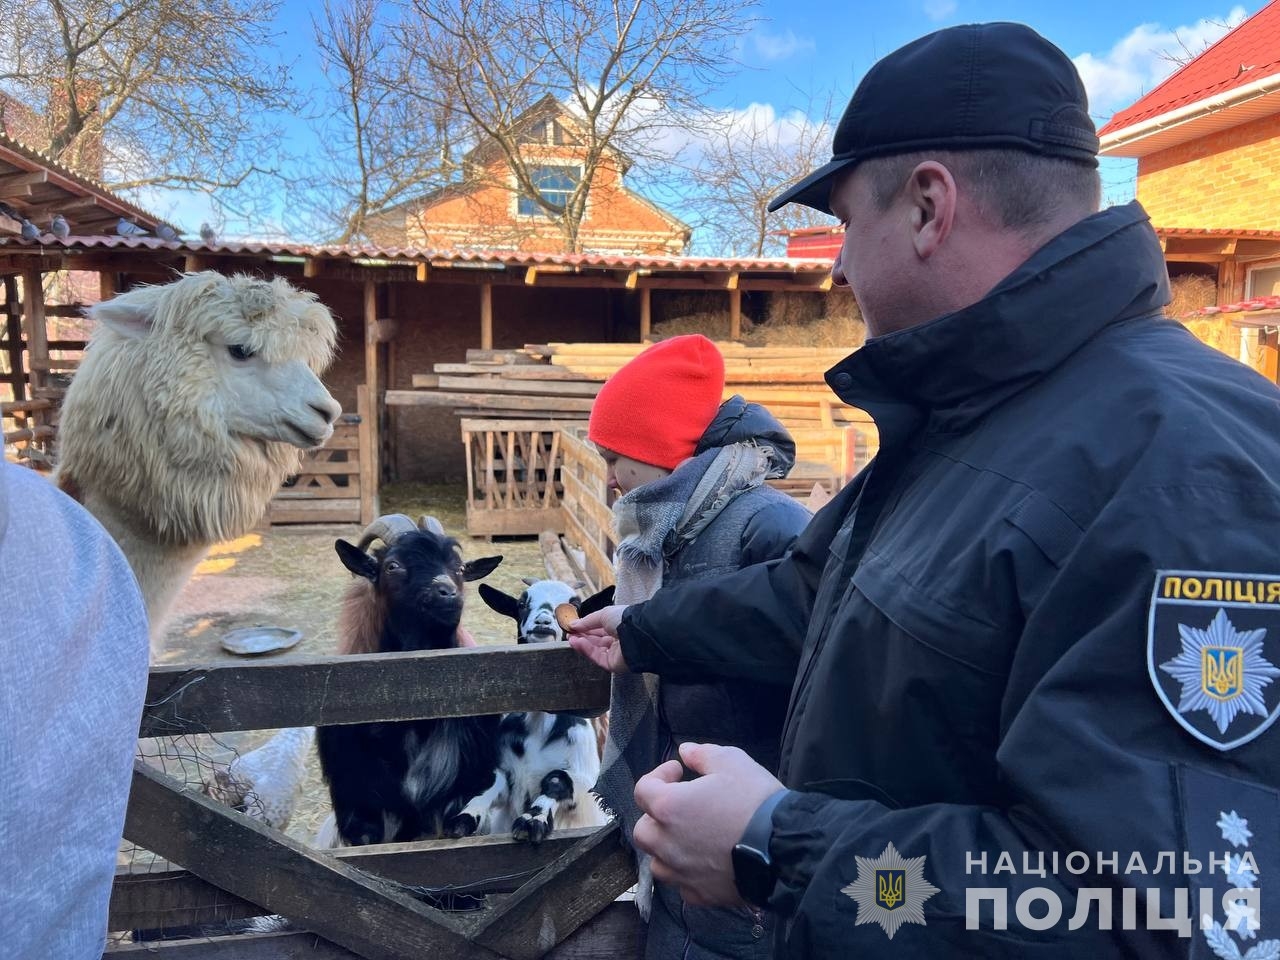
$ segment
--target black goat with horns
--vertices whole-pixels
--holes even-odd
[[[346,724],[317,729],[317,744],[321,767],[329,787],[339,839],[349,845],[410,841],[440,835],[443,822],[457,814],[468,800],[487,789],[495,780],[497,716]],[[340,626],[343,654],[448,649],[457,647],[465,583],[487,576],[503,558],[487,557],[463,563],[457,541],[447,536],[437,519],[424,516],[418,525],[402,514],[381,517],[365,530],[357,546],[339,539],[334,545],[344,566],[359,578],[344,595]],[[385,545],[369,553],[368,548],[378,539]]]

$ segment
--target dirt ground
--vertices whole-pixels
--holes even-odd
[[[358,539],[360,527],[328,525],[321,527],[279,527],[262,530],[214,548],[179,597],[169,617],[162,664],[193,664],[246,659],[222,650],[221,639],[226,632],[241,627],[270,625],[300,630],[303,639],[289,651],[261,656],[278,659],[334,653],[339,598],[351,578],[333,551],[335,538]],[[461,540],[464,559],[501,554],[504,562],[485,581],[514,595],[523,589],[521,577],[546,577],[536,538],[503,538],[491,543],[465,535],[465,489],[461,486],[394,484],[382,488],[382,512],[401,512],[416,518],[424,512],[438,517],[448,532]],[[330,809],[313,750],[307,780],[287,833],[307,843]],[[472,592],[464,609],[463,623],[483,645],[514,642],[513,622],[493,612]],[[246,732],[201,739],[191,747],[201,753],[199,769],[210,770],[208,761],[227,761],[234,750],[247,751],[264,741],[271,732]]]

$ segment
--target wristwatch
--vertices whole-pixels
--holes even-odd
[[[758,907],[766,906],[777,879],[777,869],[770,856],[769,846],[772,835],[772,816],[775,808],[790,791],[783,789],[772,795],[759,806],[749,822],[740,840],[732,849],[732,863],[736,885],[739,893],[746,902]]]

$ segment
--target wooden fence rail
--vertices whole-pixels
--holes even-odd
[[[106,957],[147,955],[172,960],[209,960],[213,958],[415,960],[423,956],[523,960],[604,956],[625,960],[636,955],[634,912],[608,910],[634,882],[634,867],[616,826],[558,833],[537,847],[494,836],[319,852],[229,808],[139,760],[135,768],[124,838],[168,861],[118,870],[111,905],[111,929],[143,929],[227,921],[265,914],[282,914],[307,933],[232,936],[109,947]],[[269,662],[153,668],[140,733],[145,737],[241,730],[478,715],[520,710],[603,712],[609,704],[609,677],[560,643],[508,647],[312,658],[295,657]],[[422,902],[401,884],[485,895],[485,907],[466,913],[446,913]],[[607,911],[596,935],[582,929]]]

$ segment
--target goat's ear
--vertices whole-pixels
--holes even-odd
[[[468,581],[473,581],[481,579],[493,571],[501,562],[504,557],[500,556],[485,557],[466,562],[463,568],[463,580]]]
[[[351,573],[365,578],[372,582],[377,580],[378,563],[373,557],[346,541],[340,539],[335,541],[335,548],[342,563]]]
[[[615,587],[612,585],[580,602],[578,608],[580,617],[584,617],[591,613],[613,604],[615,592]]]
[[[516,620],[518,616],[519,599],[512,596],[487,584],[481,583],[478,588],[479,595],[485,604],[498,613]]]
[[[148,286],[137,288],[87,308],[85,312],[89,318],[101,322],[120,335],[129,338],[143,338],[151,332],[160,300],[165,289],[161,286]]]

